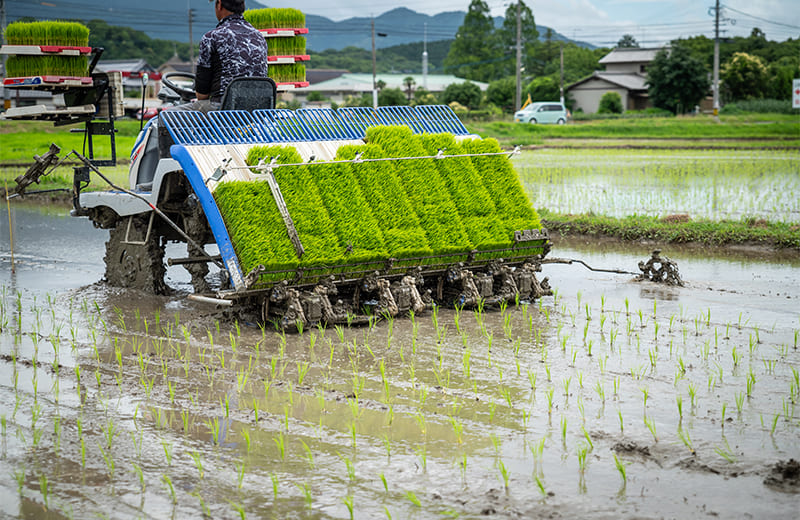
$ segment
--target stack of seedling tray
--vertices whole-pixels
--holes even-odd
[[[307,34],[308,30],[305,26],[305,16],[300,10],[289,8],[266,8],[245,11],[244,17],[268,39],[269,51],[269,70],[268,74],[275,82],[279,91],[285,91],[308,86],[305,64],[310,58],[306,51],[306,39],[303,35]]]
[[[51,90],[55,93],[62,93],[73,88],[92,88],[94,83],[88,72],[88,58],[92,51],[88,45],[89,29],[83,25],[75,22],[40,21],[36,22],[14,22],[7,27],[5,33],[7,44],[0,48],[0,53],[9,55],[6,64],[6,77],[2,80],[5,87],[15,88]],[[43,105],[11,108],[3,114],[5,118],[40,119],[50,119],[91,114],[95,112],[94,105],[67,106],[54,108]]]

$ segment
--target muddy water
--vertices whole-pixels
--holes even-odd
[[[0,449],[0,507],[7,517],[199,518],[351,517],[415,518],[457,516],[618,518],[623,517],[791,517],[796,510],[800,481],[800,423],[794,403],[798,399],[799,259],[744,252],[719,254],[689,250],[663,250],[680,265],[687,287],[669,288],[633,282],[631,276],[592,272],[580,266],[548,265],[543,269],[558,292],[556,298],[481,312],[445,310],[358,329],[311,329],[294,336],[228,320],[214,310],[185,302],[187,278],[181,271],[169,272],[176,295],[158,299],[101,285],[104,232],[92,228],[90,223],[14,207],[17,271],[11,275],[7,224],[0,223]],[[650,248],[575,243],[557,243],[551,256],[582,259],[594,267],[634,270]]]

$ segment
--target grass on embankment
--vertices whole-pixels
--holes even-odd
[[[25,172],[29,166],[34,164],[34,156],[46,154],[52,142],[62,148],[58,156],[62,158],[74,149],[80,153],[84,153],[83,133],[71,133],[70,129],[82,129],[83,125],[75,125],[64,127],[55,127],[52,123],[43,121],[1,121],[0,129],[0,193],[4,193],[7,184],[9,189],[13,189],[15,178]],[[100,168],[102,172],[114,182],[125,187],[128,183],[128,164],[129,156],[139,130],[139,121],[129,120],[121,120],[114,122],[117,132],[115,136],[118,166]],[[71,189],[73,174],[72,166],[79,163],[78,158],[71,157],[47,176],[42,178],[40,184],[29,186],[28,191],[52,189]],[[93,141],[95,157],[99,159],[110,158],[110,139],[106,136],[95,136]],[[91,174],[92,181],[86,190],[101,190],[110,187],[95,174]]]
[[[502,121],[494,122],[474,122],[467,125],[469,130],[483,137],[490,136],[496,138],[503,146],[541,144],[548,139],[691,139],[731,139],[746,140],[755,139],[773,141],[782,146],[787,146],[786,140],[796,144],[800,137],[800,117],[794,115],[768,114],[769,118],[753,115],[720,116],[720,122],[716,122],[713,117],[704,115],[695,116],[606,119],[574,122],[564,125],[536,125]]]
[[[580,234],[609,236],[624,240],[637,241],[646,240],[667,243],[696,243],[715,246],[751,244],[777,248],[788,248],[800,250],[800,224],[769,222],[763,220],[749,219],[738,221],[685,220],[681,218],[638,216],[632,216],[621,218],[593,215],[569,215],[554,213],[544,209],[537,209],[543,225],[552,234]]]
[[[52,123],[43,121],[0,121],[0,165],[32,164],[34,155],[41,155],[48,152],[51,142],[61,147],[61,158],[73,149],[83,154],[84,146],[84,133],[72,133],[71,129],[82,130],[83,124],[59,127],[55,127]],[[116,133],[115,138],[118,159],[128,160],[132,148],[139,131],[140,121],[125,119],[115,122]],[[110,158],[110,139],[106,136],[94,136],[93,142],[95,158]]]

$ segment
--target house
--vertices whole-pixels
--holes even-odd
[[[126,96],[137,97],[141,97],[142,84],[141,79],[143,74],[147,73],[150,79],[148,83],[148,97],[152,97],[156,87],[155,83],[160,79],[160,74],[142,58],[137,60],[102,60],[97,63],[96,70],[103,72],[118,71],[122,73],[122,78],[123,90]]]
[[[368,73],[344,73],[334,78],[314,83],[305,88],[293,91],[297,101],[303,101],[309,92],[319,92],[325,97],[338,104],[343,103],[347,97],[352,96],[359,97],[366,93],[371,93],[373,89],[373,75]],[[405,79],[411,77],[414,82],[414,89],[423,88],[432,93],[438,93],[444,91],[447,86],[454,83],[461,83],[468,81],[452,75],[430,74],[425,77],[421,74],[390,74],[378,73],[375,78],[376,82],[383,82],[386,88],[398,88],[405,92],[406,88]],[[489,84],[473,81],[482,91],[486,91]],[[311,69],[307,74],[311,77]]]
[[[586,113],[592,113],[597,112],[601,97],[607,92],[611,91],[620,93],[624,110],[642,110],[652,106],[648,96],[647,78],[646,73],[648,65],[652,62],[660,48],[615,48],[600,60],[600,64],[605,66],[606,71],[596,71],[590,76],[568,86],[565,90],[575,102],[573,106],[574,111],[581,110]]]

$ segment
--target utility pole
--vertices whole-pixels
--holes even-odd
[[[720,11],[720,7],[719,0],[716,0],[715,11],[715,36],[714,45],[713,68],[713,113],[714,117],[718,117],[720,105],[719,100],[719,33]]]
[[[516,84],[515,111],[521,107],[521,69],[522,55],[521,32],[521,0],[517,0],[516,19]]]
[[[563,44],[563,40],[560,43],[560,101],[563,106],[565,101],[564,94],[564,61]]]
[[[373,87],[373,108],[377,110],[378,101],[378,97],[376,75],[376,53],[375,36],[375,32],[374,15],[371,21],[371,31],[372,53],[372,65]]]
[[[195,10],[189,7],[188,11],[189,33],[189,45],[190,61],[192,68],[192,72],[195,72],[193,45],[193,22],[195,18]]]
[[[424,25],[424,35],[423,46],[422,63],[423,89],[427,90],[428,61],[427,42],[427,22]]]

